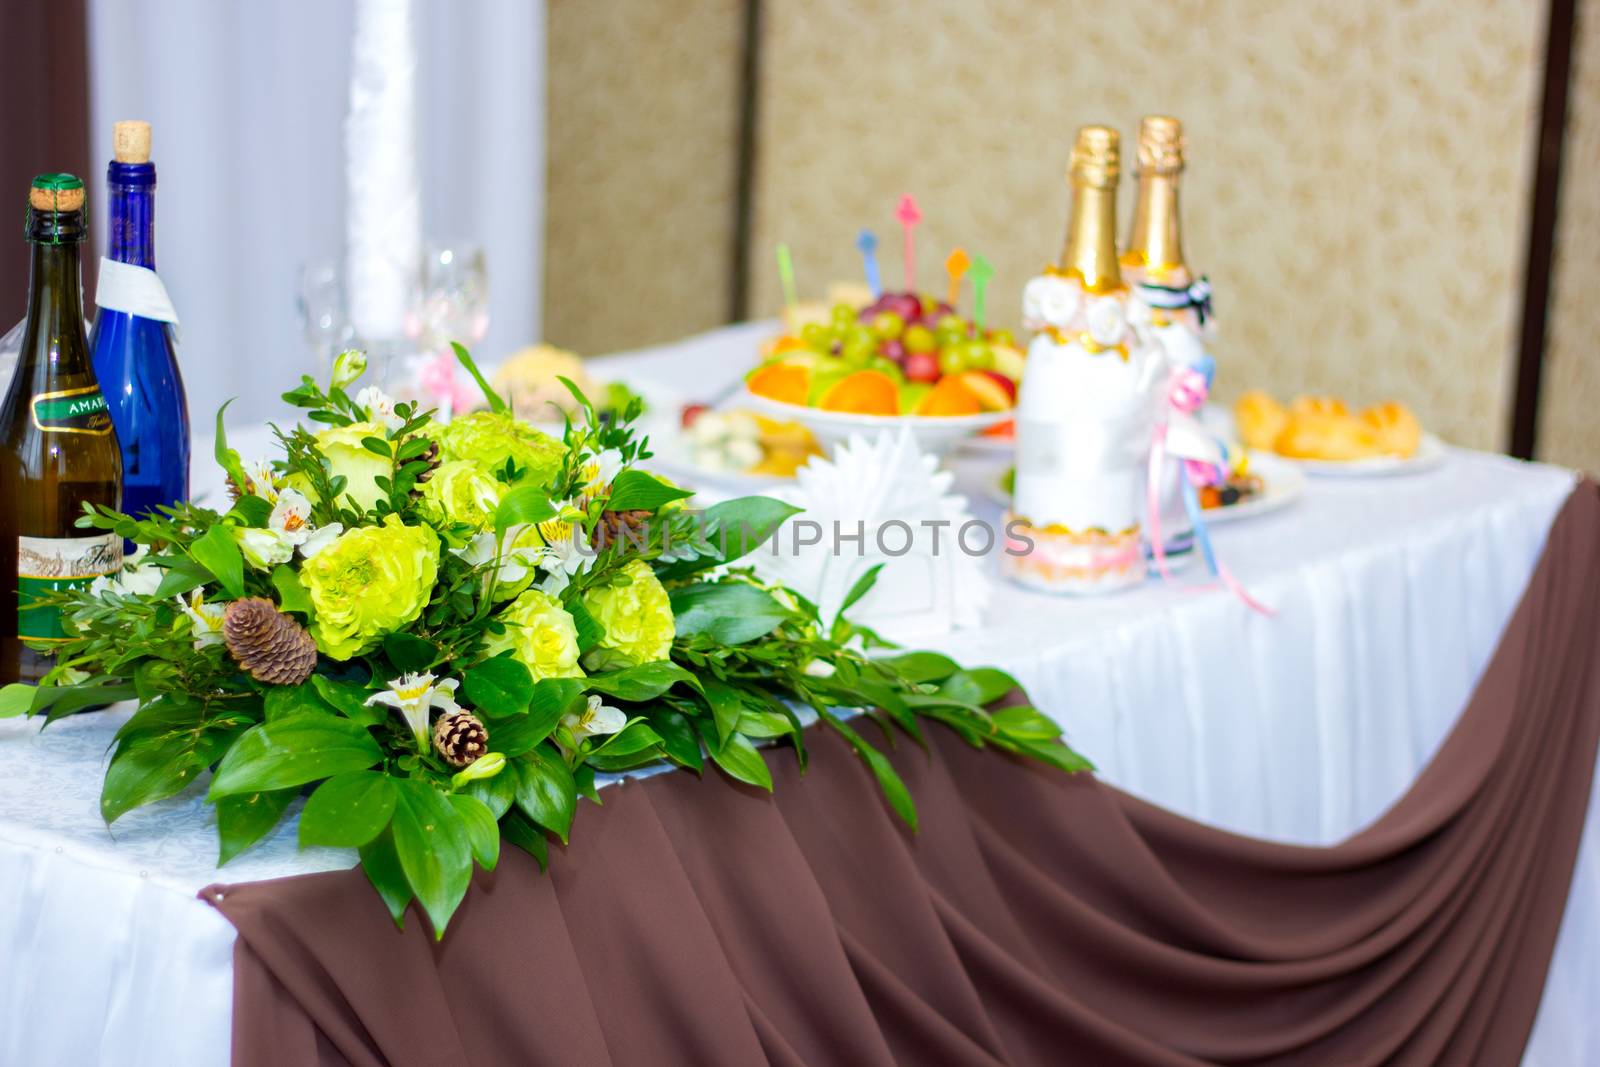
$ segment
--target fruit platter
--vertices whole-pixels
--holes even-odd
[[[825,321],[809,320],[766,346],[762,363],[748,373],[745,381],[750,407],[775,417],[800,421],[826,448],[856,433],[907,427],[923,449],[937,455],[966,437],[1011,420],[1025,358],[1007,330],[981,329],[973,320],[959,315],[949,302],[913,292],[885,292],[862,307],[852,301],[832,304]]]

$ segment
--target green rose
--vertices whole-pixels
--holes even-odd
[[[492,656],[509,649],[513,657],[529,669],[535,681],[555,677],[581,677],[585,673],[578,665],[578,649],[576,627],[572,618],[555,599],[540,591],[531,589],[522,593],[495,617],[506,626],[505,633],[487,635],[485,653]]]
[[[373,647],[384,635],[401,629],[419,617],[431,596],[438,568],[439,546],[438,536],[427,526],[405,526],[397,515],[390,514],[381,526],[358,527],[343,533],[301,566],[299,577],[312,602],[316,619],[309,629],[320,651],[341,662]]]
[[[362,439],[368,437],[386,438],[386,429],[376,422],[357,422],[344,426],[333,426],[322,429],[314,435],[319,449],[328,461],[333,475],[346,477],[343,495],[352,498],[361,510],[369,510],[388,495],[376,483],[375,478],[392,476],[391,461],[367,450],[362,444]],[[310,488],[295,485],[308,493]]]
[[[521,472],[517,482],[543,485],[549,483],[559,471],[565,456],[565,447],[562,442],[521,422],[508,413],[480,412],[459,416],[436,430],[435,435],[444,461],[469,461],[490,476],[503,469],[509,458]]]
[[[458,460],[441,464],[421,486],[421,510],[434,521],[446,523],[467,523],[479,531],[489,524],[503,490],[503,485],[470,462]]]
[[[584,663],[592,670],[612,669],[667,659],[676,631],[668,594],[647,563],[634,558],[624,566],[611,584],[589,590],[583,594],[584,605],[605,631],[600,643],[586,655]]]

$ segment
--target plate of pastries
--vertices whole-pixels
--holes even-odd
[[[1445,458],[1446,448],[1438,438],[1425,431],[1412,410],[1393,400],[1355,411],[1338,398],[1322,396],[1297,396],[1286,406],[1261,390],[1244,393],[1234,405],[1236,432],[1248,448],[1292,460],[1310,474],[1350,476],[1375,476],[1410,473],[1433,467]]]

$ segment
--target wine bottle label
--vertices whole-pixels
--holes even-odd
[[[96,385],[91,387],[42,393],[36,395],[31,401],[32,419],[38,429],[47,433],[80,433],[103,437],[112,432],[112,424],[106,400]]]
[[[18,636],[35,640],[61,640],[65,638],[59,611],[50,594],[84,588],[97,577],[117,573],[122,563],[122,542],[119,536],[109,533],[86,537],[60,538],[18,537]]]

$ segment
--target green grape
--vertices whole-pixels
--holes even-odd
[[[938,332],[946,332],[958,335],[964,338],[969,336],[969,323],[956,314],[947,314],[939,318],[934,326]]]
[[[989,345],[984,342],[973,340],[964,343],[961,347],[961,360],[967,370],[988,370],[994,367],[994,355]]]
[[[841,327],[849,326],[857,321],[857,313],[848,304],[840,303],[832,306],[830,318],[832,324]]]
[[[939,369],[942,375],[951,375],[959,373],[966,369],[963,348],[960,344],[939,349],[938,360]]]
[[[935,350],[938,346],[935,334],[925,326],[918,324],[907,327],[901,340],[908,352],[930,352]]]
[[[854,323],[843,330],[841,340],[846,344],[862,342],[876,345],[877,338],[872,329],[864,324]]]
[[[997,329],[989,331],[988,338],[993,344],[1015,347],[1015,339],[1013,334],[1010,330],[1004,329]]]
[[[827,328],[817,323],[807,323],[801,329],[800,338],[807,347],[820,352],[826,352],[830,349],[832,339]]]
[[[858,337],[847,339],[843,342],[839,356],[848,363],[859,365],[866,365],[876,354],[876,343],[869,338]]]
[[[893,311],[885,311],[877,314],[872,320],[872,328],[880,337],[886,340],[892,340],[900,338],[906,326],[904,318]]]
[[[882,356],[873,356],[867,364],[868,369],[879,371],[900,382],[904,381],[904,375],[901,369],[894,361]]]

